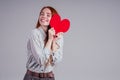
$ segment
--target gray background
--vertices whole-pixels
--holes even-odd
[[[55,72],[56,80],[120,80],[120,0],[0,0],[0,80],[22,80],[24,76],[26,70],[25,66],[26,62],[26,48],[27,36],[29,33],[35,26],[38,19],[39,12],[42,7],[48,5],[52,6],[56,9],[57,9],[60,14],[62,18],[66,18],[70,19],[71,23],[71,27],[69,31],[70,32],[65,33],[64,37],[65,39],[64,50],[64,54],[63,61],[59,64],[56,67]]]

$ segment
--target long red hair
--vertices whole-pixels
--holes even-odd
[[[53,7],[49,6],[46,6],[42,8],[39,15],[40,15],[42,11],[46,8],[47,8],[51,11],[52,17],[54,14],[58,14],[58,13]],[[40,26],[39,19],[39,17],[36,25],[36,28],[39,28]]]

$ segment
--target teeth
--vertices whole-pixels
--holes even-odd
[[[45,19],[41,19],[42,23],[43,22],[47,21]]]
[[[43,22],[46,20],[41,20]]]

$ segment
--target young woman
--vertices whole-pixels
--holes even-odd
[[[43,7],[40,12],[37,24],[35,29],[32,30],[29,37],[27,45],[28,56],[26,57],[28,57],[26,66],[27,70],[27,71],[24,77],[24,80],[55,80],[53,70],[56,64],[61,61],[63,53],[63,34],[64,33],[60,32],[56,34],[55,35],[55,31],[54,29],[50,27],[49,23],[51,19],[54,14],[58,14],[56,10],[52,7],[48,6],[44,7]]]

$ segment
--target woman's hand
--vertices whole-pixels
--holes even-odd
[[[60,32],[56,34],[54,38],[54,40],[57,40],[63,37],[63,32]]]
[[[52,51],[54,52],[58,50],[59,48],[59,46],[56,41],[61,38],[63,37],[63,32],[60,32],[56,34],[53,41],[52,46]]]
[[[55,32],[54,28],[50,28],[52,29],[49,29],[48,34],[48,39],[53,40],[54,38]]]

